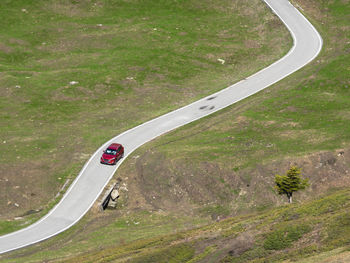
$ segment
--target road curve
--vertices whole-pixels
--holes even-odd
[[[147,142],[167,132],[208,115],[235,103],[264,89],[291,74],[306,65],[318,55],[322,47],[322,39],[317,31],[305,17],[287,0],[263,0],[284,23],[289,30],[294,40],[294,45],[287,55],[266,68],[243,80],[227,88],[172,112],[166,114],[129,130],[119,135],[107,142],[96,151],[85,165],[62,199],[49,213],[37,222],[23,229],[0,237],[0,254],[33,244],[49,238],[62,232],[78,222],[94,203],[125,158],[120,160],[116,166],[100,165],[99,160],[102,149],[112,142],[122,143],[126,148],[125,157],[126,157],[136,149]]]

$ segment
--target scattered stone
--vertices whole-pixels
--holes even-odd
[[[21,86],[19,85],[14,86],[17,88],[21,88]]]
[[[97,24],[97,26],[102,27],[104,25],[100,24]]]
[[[28,12],[26,9],[22,8],[21,11],[25,13],[29,13]]]
[[[225,60],[220,58],[216,59],[222,64],[226,63],[225,62]]]
[[[247,192],[243,189],[241,189],[239,193],[239,196],[242,196],[247,194]]]
[[[154,31],[157,31],[157,28],[153,28]]]
[[[6,141],[4,139],[3,144],[6,144]]]
[[[19,207],[19,204],[18,203],[14,203],[15,206],[18,207]]]
[[[70,81],[69,84],[71,85],[75,85],[79,83],[78,81]]]
[[[137,225],[141,222],[134,222],[135,225]]]
[[[19,189],[21,187],[19,186],[14,186],[14,189]]]
[[[134,78],[132,77],[128,77],[125,79],[130,80],[134,80]]]
[[[24,218],[21,217],[15,217],[14,220],[20,220]]]
[[[124,182],[123,185],[123,186],[119,188],[121,191],[125,191],[128,192],[127,186]]]
[[[9,205],[13,202],[9,201],[8,200],[7,205]]]

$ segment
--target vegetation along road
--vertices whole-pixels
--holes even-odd
[[[122,159],[116,166],[107,166],[99,164],[99,159],[103,148],[112,142],[117,142],[123,144],[125,148],[125,157],[145,143],[164,133],[213,113],[243,99],[273,84],[296,71],[314,59],[320,51],[322,46],[322,39],[315,29],[296,8],[287,1],[275,0],[264,0],[284,23],[292,34],[294,45],[287,55],[271,65],[255,74],[225,89],[179,109],[142,124],[119,135],[102,145],[93,155],[85,165],[60,202],[44,217],[33,225],[13,233],[0,237],[0,253],[2,253],[30,245],[53,236],[67,229],[76,223],[89,209],[96,200],[105,186],[123,161]]]

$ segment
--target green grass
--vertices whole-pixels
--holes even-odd
[[[25,249],[30,256],[21,257],[21,250],[12,252],[13,258],[5,258],[4,262],[39,262],[44,259],[53,260],[57,258],[63,258],[67,255],[81,255],[83,258],[76,261],[84,260],[84,254],[80,254],[80,251],[89,251],[99,257],[102,248],[112,248],[117,244],[126,245],[126,248],[117,253],[117,256],[125,256],[130,250],[141,251],[153,246],[161,246],[165,244],[171,245],[176,239],[182,236],[181,231],[208,224],[208,220],[201,218],[186,217],[175,215],[167,215],[156,212],[139,211],[128,214],[120,207],[117,218],[112,211],[106,211],[103,216],[109,216],[110,223],[106,223],[105,219],[98,215],[92,219],[86,216],[76,225],[59,235],[50,239],[39,246],[45,245],[38,250],[38,247],[32,246]],[[173,248],[178,252],[182,250],[185,257],[188,252],[188,246],[183,246]],[[156,255],[167,256],[171,251],[167,251],[159,250]],[[52,254],[52,247],[59,247],[61,248]],[[89,230],[81,231],[86,225],[90,225]],[[140,260],[150,260],[146,254],[145,257],[141,257]],[[116,256],[114,254],[109,256],[110,260]],[[168,235],[175,232],[179,233],[172,236]],[[142,253],[137,253],[137,255],[142,255]],[[147,239],[146,243],[144,239]]]
[[[228,211],[238,211],[251,203],[256,204],[261,195],[257,193],[247,194],[232,186],[223,171],[243,172],[246,186],[254,176],[250,169],[288,158],[301,158],[306,154],[349,147],[349,135],[350,91],[348,79],[349,63],[348,45],[348,6],[346,1],[316,1],[311,2],[313,7],[304,6],[302,1],[298,1],[324,38],[324,48],[320,56],[307,67],[265,91],[220,112],[166,135],[138,150],[134,155],[147,156],[137,165],[143,167],[143,176],[150,179],[145,187],[155,188],[159,182],[167,183],[167,177],[158,178],[165,174],[175,174],[179,182],[193,173],[193,180],[204,177],[201,165],[214,166],[210,181],[204,183],[208,191],[217,186],[218,198],[207,207],[201,206],[209,200],[190,201],[202,209],[190,210],[202,216],[215,215],[226,216]],[[332,193],[311,201],[273,208],[271,204],[250,207],[250,213],[225,219],[214,223],[207,217],[196,217],[195,221],[181,213],[174,216],[168,211],[154,217],[154,212],[132,212],[126,207],[114,212],[109,212],[103,216],[90,214],[70,230],[46,242],[3,256],[2,262],[39,262],[45,260],[75,262],[122,261],[126,259],[144,261],[169,261],[169,255],[179,255],[179,261],[213,260],[217,262],[262,262],[303,261],[317,262],[349,251],[350,243],[349,223],[350,193],[348,188],[343,190],[334,189]],[[123,166],[119,173],[120,178],[131,177],[135,171],[135,160],[131,157]],[[86,139],[96,143],[103,139],[102,133],[89,136],[86,130]],[[147,168],[161,160],[166,172]],[[123,94],[135,99],[132,89],[122,89]],[[239,195],[240,202],[230,203],[230,199]],[[123,204],[128,205],[130,196],[124,196]],[[272,189],[266,188],[262,193],[266,195]],[[176,76],[169,74],[169,79],[176,80]],[[96,119],[99,125],[103,125],[103,120]],[[203,181],[195,181],[197,187]],[[175,161],[183,166],[174,166]],[[189,82],[196,83],[196,77]],[[185,168],[179,172],[178,167]]]
[[[309,80],[305,79],[294,81],[295,85],[290,85],[287,89],[281,84],[269,89],[270,93],[257,95],[221,112],[180,129],[168,135],[153,143],[152,147],[157,147],[157,151],[166,152],[170,158],[178,156],[181,150],[183,159],[193,157],[196,162],[207,160],[225,165],[229,164],[233,169],[251,167],[257,164],[286,156],[295,156],[317,151],[338,149],[350,142],[350,127],[349,123],[350,105],[350,90],[347,77],[349,72],[350,62],[349,55],[343,55],[333,58],[329,58],[330,63],[322,65],[312,65],[317,69],[304,73],[298,71],[298,75],[307,78],[311,71],[317,72],[317,78]],[[245,105],[245,112],[235,110]],[[242,154],[251,156],[249,158],[242,158]],[[241,123],[236,122],[239,117],[243,119]]]
[[[192,222],[191,226],[186,226],[191,230],[186,230],[185,223],[188,219],[177,217],[162,216],[155,213],[141,212],[115,218],[108,223],[99,219],[95,225],[86,217],[76,226],[64,233],[36,247],[31,247],[3,256],[2,262],[34,262],[56,260],[64,262],[118,262],[128,259],[132,262],[171,262],[196,262],[200,260],[209,260],[215,258],[217,262],[280,262],[284,260],[298,261],[316,255],[321,255],[325,258],[333,256],[336,248],[341,248],[337,253],[349,251],[350,247],[349,223],[350,189],[345,189],[304,204],[296,204],[288,205],[262,212],[229,218],[203,226],[204,221]],[[328,210],[320,214],[309,211],[309,207],[316,207],[320,205]],[[250,233],[253,242],[249,243],[246,233]],[[335,203],[339,205],[339,209],[331,210]],[[235,248],[236,240],[240,240],[239,246]],[[85,231],[80,231],[90,225]],[[233,256],[231,250],[237,253]],[[224,244],[233,244],[228,246]]]
[[[178,184],[183,188],[188,184],[181,181],[192,175],[198,188],[205,184],[203,191],[212,192],[212,188],[216,187],[215,196],[211,200],[197,201],[195,195],[190,196],[191,201],[199,204],[212,201],[224,206],[233,212],[258,208],[265,209],[278,202],[273,198],[275,192],[271,185],[271,177],[277,172],[282,173],[286,163],[296,162],[300,165],[305,165],[305,159],[323,152],[335,152],[341,149],[348,149],[350,145],[350,93],[349,72],[350,66],[348,13],[342,13],[338,10],[348,10],[347,1],[314,1],[309,5],[299,1],[305,12],[320,32],[324,41],[323,50],[317,58],[304,68],[284,80],[261,92],[223,110],[200,120],[180,128],[138,149],[134,154],[143,157],[138,160],[138,166],[143,168],[143,177],[153,181],[152,175],[157,173],[159,177],[165,177],[169,174],[176,174]],[[133,160],[129,159],[125,164],[129,169],[120,171],[118,176],[122,178],[131,173],[138,177],[138,173],[133,170]],[[246,191],[255,183],[256,191],[240,195],[240,188]],[[165,157],[161,169],[152,168],[159,161],[159,156]],[[316,181],[317,170],[309,170],[307,176]],[[219,179],[219,184],[212,179],[220,176],[226,174],[225,180]],[[268,201],[262,202],[267,194],[272,196]],[[167,185],[153,185],[160,189]],[[203,180],[211,180],[209,184]],[[260,180],[257,175],[262,176]]]
[[[10,177],[13,184],[29,185],[33,180],[43,182],[40,188],[31,189],[39,198],[23,200],[13,194],[12,188],[7,187],[8,195],[0,190],[1,210],[7,210],[0,216],[7,219],[29,210],[44,207],[64,182],[56,180],[69,170],[76,175],[79,169],[95,149],[108,139],[127,129],[223,88],[268,65],[286,53],[291,44],[291,38],[282,24],[263,3],[256,0],[237,4],[227,0],[219,2],[193,0],[189,1],[124,1],[120,0],[106,1],[28,1],[1,1],[0,6],[1,25],[0,32],[0,97],[1,179]],[[20,208],[7,207],[6,202],[10,200],[20,204]],[[18,170],[25,170],[25,175],[18,179]],[[217,58],[225,59],[225,65],[218,62]],[[5,187],[0,180],[0,189]],[[247,56],[256,58],[248,61]],[[72,86],[70,81],[78,81]],[[254,6],[254,12],[249,11]]]
[[[276,230],[273,232],[268,234],[265,238],[264,244],[263,245],[264,249],[269,250],[279,250],[284,249],[290,247],[293,243],[294,242],[300,239],[303,235],[311,230],[309,226],[307,225],[300,225],[292,226],[288,225],[288,226],[281,229]]]
[[[309,66],[263,92],[220,112],[179,129],[161,138],[148,147],[156,147],[157,151],[164,152],[172,159],[178,157],[181,150],[181,159],[191,158],[194,162],[208,161],[230,166],[235,170],[254,166],[258,163],[265,163],[277,158],[281,159],[287,156],[301,156],[307,153],[319,151],[339,149],[350,143],[350,85],[348,80],[350,64],[348,35],[349,31],[347,26],[349,14],[345,12],[350,7],[342,1],[331,1],[326,3],[320,2],[321,8],[329,8],[328,21],[331,27],[318,26],[325,41],[323,50],[320,56]],[[250,158],[241,158],[247,154]]]

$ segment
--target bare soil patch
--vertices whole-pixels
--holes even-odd
[[[311,186],[306,190],[295,194],[295,201],[308,200],[319,196],[330,190],[350,186],[350,149],[340,149],[334,152],[321,152],[297,158],[290,158],[259,165],[254,168],[233,171],[212,162],[202,162],[199,167],[193,168],[190,160],[184,160],[180,158],[176,160],[167,160],[165,156],[151,150],[136,158],[129,165],[134,168],[129,170],[127,175],[123,169],[120,177],[128,182],[128,192],[125,192],[128,200],[128,208],[133,209],[143,208],[173,212],[196,213],[206,211],[215,219],[230,214],[236,214],[246,211],[253,211],[260,208],[285,204],[288,200],[277,194],[274,189],[274,175],[285,173],[291,165],[296,165],[302,168],[303,175],[310,180]]]
[[[37,210],[43,205],[47,203],[47,200],[52,200],[56,193],[54,187],[50,186],[52,178],[47,176],[43,176],[43,172],[52,169],[49,164],[43,164],[39,162],[32,161],[30,162],[15,164],[16,169],[13,169],[13,164],[5,164],[0,167],[0,188],[3,189],[0,193],[0,219],[7,219],[13,217],[20,216],[31,210]]]

